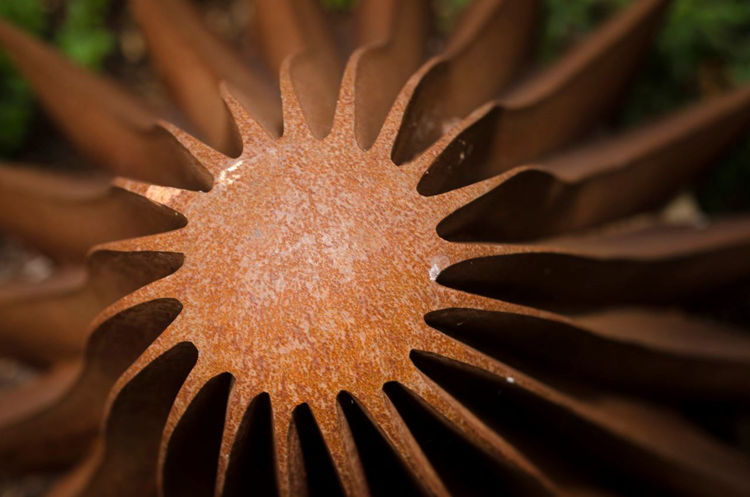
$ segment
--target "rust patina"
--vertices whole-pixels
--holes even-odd
[[[50,492],[52,496],[355,495],[602,495],[637,489],[686,495],[748,495],[750,464],[745,456],[701,431],[676,408],[685,403],[741,405],[750,382],[750,341],[735,329],[677,309],[679,305],[750,276],[750,219],[668,221],[653,212],[692,179],[750,125],[750,90],[739,88],[636,129],[594,140],[585,139],[612,111],[645,52],[667,5],[663,0],[637,0],[557,62],[523,79],[539,7],[531,0],[476,0],[438,53],[426,59],[430,23],[426,1],[361,0],[347,41],[337,40],[313,0],[255,0],[254,33],[261,57],[251,65],[208,32],[197,12],[184,0],[130,0],[129,5],[149,44],[153,62],[185,119],[176,126],[115,83],[90,75],[2,21],[0,43],[27,76],[48,112],[85,156],[118,179],[83,181],[7,165],[0,167],[0,226],[44,251],[64,269],[42,284],[23,284],[0,291],[0,344],[2,352],[48,369],[38,380],[5,394],[0,405],[0,461],[16,473],[84,460]]]

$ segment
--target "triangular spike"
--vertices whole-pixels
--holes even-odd
[[[0,351],[5,355],[36,364],[49,364],[62,360],[79,357],[83,350],[88,336],[87,330],[89,322],[97,312],[111,303],[111,299],[106,299],[102,302],[91,302],[94,298],[87,283],[85,270],[81,268],[72,268],[59,272],[43,283],[31,285],[7,287],[0,288]]]
[[[241,95],[240,91],[230,83],[222,81],[219,86],[220,95],[228,109],[240,133],[243,144],[243,150],[242,154],[253,153],[256,149],[264,147],[273,142],[281,136],[282,129],[281,116],[279,119],[278,127],[271,130],[265,127],[257,120],[253,116],[241,100]]]
[[[635,308],[620,309],[576,316],[573,321],[595,332],[612,339],[626,341],[650,348],[660,349],[674,354],[725,360],[750,362],[750,341],[741,331],[725,324],[679,311],[663,311]]]
[[[154,60],[155,67],[165,79],[179,105],[207,138],[210,144],[227,155],[236,156],[239,151],[239,140],[233,123],[219,92],[219,84],[221,80],[229,81],[237,90],[237,94],[252,115],[271,133],[279,133],[281,126],[281,109],[279,97],[272,91],[270,81],[265,81],[251,71],[236,53],[210,33],[190,2],[183,0],[166,0],[155,2],[148,0],[130,0],[131,9],[137,22],[143,31],[149,46],[149,54]]]
[[[526,122],[533,116],[535,124],[534,134],[541,139],[539,143],[531,145],[526,154],[532,153],[536,155],[564,144],[586,130],[613,109],[649,48],[671,0],[636,0],[623,11],[604,24],[561,58],[558,62],[525,84],[520,86],[501,100],[502,106],[515,113]],[[568,102],[574,98],[579,106],[570,108]]]
[[[451,222],[454,218],[453,213],[460,209],[462,213],[464,207],[494,194],[512,175],[513,171],[483,180],[442,194],[425,197],[425,203],[434,206],[440,217],[434,221],[439,235],[446,239],[467,239],[461,231],[454,229]]]
[[[404,422],[382,388],[374,392],[364,392],[356,397],[355,402],[360,403],[362,408],[375,426],[381,431],[384,439],[392,448],[398,457],[408,469],[419,484],[429,495],[440,496],[449,496],[448,492],[440,478],[412,436]],[[340,398],[339,403],[344,402],[347,398]]]
[[[314,66],[314,62],[309,54],[305,53],[297,55],[293,55],[284,61],[280,70],[280,84],[283,112],[283,137],[289,139],[301,139],[305,137],[316,135],[312,128],[316,125],[309,119],[317,119],[316,123],[320,124],[325,121],[327,112],[318,112],[313,116],[309,117],[303,108],[302,100],[294,81],[294,66],[310,68]],[[331,107],[331,120],[335,110]],[[324,136],[327,131],[317,138]]]
[[[491,146],[490,139],[487,132],[484,128],[488,125],[488,117],[496,113],[497,105],[491,102],[480,107],[467,116],[462,122],[460,126],[455,126],[448,130],[421,154],[412,161],[401,166],[417,173],[421,171],[416,189],[423,195],[431,196],[473,184],[493,176],[492,174],[467,176],[459,183],[446,187],[446,176],[436,169],[435,164],[444,161],[446,154],[449,154],[455,168],[462,172],[463,165],[477,150]],[[467,141],[470,135],[472,141]]]
[[[436,461],[441,474],[449,475],[446,481],[455,495],[475,495],[471,488],[491,488],[498,492],[506,492],[510,495],[555,495],[554,487],[527,458],[471,414],[457,402],[443,393],[426,378],[418,378],[415,386],[421,393],[422,397],[412,389],[395,382],[384,385],[391,402],[395,405],[400,417],[404,419],[408,428]],[[432,425],[441,425],[438,432],[435,426],[425,426],[423,419],[418,419],[420,414],[429,416]],[[468,455],[469,460],[455,461],[452,457],[464,457]],[[429,447],[446,443],[437,450]],[[475,478],[479,481],[466,481],[465,478]],[[475,466],[471,468],[462,468],[463,464]],[[425,430],[436,430],[428,435]],[[455,439],[461,439],[460,446]]]
[[[353,143],[356,141],[355,116],[356,80],[362,60],[370,50],[367,46],[354,51],[348,60],[344,70],[337,100],[331,133],[328,137],[329,140],[347,143]]]
[[[658,385],[652,377],[643,384],[644,390],[661,386],[661,390],[657,395],[661,400],[670,395],[682,395],[692,400],[697,398],[716,399],[744,398],[747,392],[746,386],[750,383],[750,342],[741,331],[724,324],[676,311],[660,311],[637,309],[619,309],[592,314],[576,316],[575,321],[592,332],[609,339],[623,342],[678,358],[684,361],[666,359],[654,367],[654,371],[658,371]],[[631,369],[634,373],[644,368],[644,361],[635,360]]]
[[[160,184],[196,190],[210,188],[210,178],[205,170],[177,147],[174,138],[156,125],[157,118],[144,104],[113,82],[86,72],[64,59],[50,48],[13,27],[6,21],[0,20],[0,44],[31,84],[44,107],[78,149],[94,162],[115,174]]]
[[[165,232],[147,236],[115,241],[94,246],[90,252],[92,254],[100,251],[121,252],[169,252],[178,254],[182,254],[186,248],[180,245],[180,239],[176,236],[174,232]]]
[[[440,177],[431,177],[431,166],[435,161],[447,148],[451,147],[461,134],[463,127],[454,127],[443,135],[420,155],[412,161],[399,166],[399,171],[409,177],[409,181],[420,194],[426,196],[433,196],[443,192],[432,187],[435,180],[442,181]],[[386,128],[399,113],[400,107],[407,104],[410,93],[414,88],[414,78],[411,79],[403,89],[387,118]],[[481,121],[488,110],[494,108],[494,104],[490,103],[479,108],[464,120],[464,125],[469,126],[476,121]],[[391,143],[390,139],[395,138],[395,134],[384,128],[376,143],[376,150]],[[459,167],[467,154],[463,153],[456,157]],[[481,180],[467,182],[465,186]],[[446,213],[451,212],[455,207]]]
[[[92,408],[81,404],[80,399],[70,399],[69,394],[75,389],[81,375],[81,364],[76,360],[65,365],[61,365],[15,390],[5,391],[0,397],[2,408],[0,412],[0,461],[6,474],[20,474],[68,465],[84,454],[92,440],[97,421],[95,412],[91,414]]]
[[[282,486],[281,497],[292,497],[298,495],[323,495],[335,497],[344,497],[346,491],[343,487],[341,480],[337,471],[336,462],[341,462],[341,458],[333,459],[314,414],[308,404],[301,404],[295,408],[289,416],[279,418],[279,431],[284,424],[289,424],[288,435],[285,448],[277,444],[277,455],[279,463],[279,474],[287,476],[287,486]],[[278,457],[283,449],[287,453],[286,458]]]
[[[393,160],[398,164],[408,161],[427,148],[450,128],[476,108],[499,95],[527,60],[536,36],[534,25],[537,20],[539,7],[537,0],[476,0],[468,7],[442,53],[431,60],[429,69],[422,74],[400,125],[399,135],[393,150]]]
[[[429,28],[427,20],[429,7],[425,0],[402,1],[398,0],[366,0],[358,3],[355,21],[357,25],[360,46],[368,46],[366,53],[362,54],[358,63],[354,84],[355,125],[357,142],[364,149],[369,149],[373,144],[400,89],[422,60]]]
[[[415,72],[405,83],[403,87],[396,96],[392,106],[386,115],[383,125],[373,146],[370,153],[378,154],[376,158],[384,163],[393,163],[392,152],[404,114],[422,77],[431,68],[430,61]]]
[[[91,322],[89,326],[89,336],[93,336],[100,327],[108,326],[108,322],[115,320],[122,314],[127,315],[131,309],[144,307],[147,303],[154,305],[155,309],[166,308],[170,308],[174,303],[179,304],[179,309],[182,310],[181,304],[172,297],[164,297],[169,294],[164,291],[164,287],[169,284],[170,280],[179,276],[179,272],[156,280],[129,293],[112,304],[100,312]],[[170,336],[169,340],[163,338],[162,342],[166,342],[168,347],[174,344]],[[150,356],[146,353],[141,360],[146,361]],[[155,264],[160,266],[160,260],[154,259]],[[106,254],[106,257],[110,257],[115,254]],[[147,351],[151,351],[150,347]],[[158,349],[155,353],[159,353]]]
[[[475,309],[495,312],[514,313],[524,315],[546,318],[557,315],[550,312],[513,303],[462,291],[438,284],[435,290],[436,296],[436,303],[432,309]]]
[[[284,61],[288,56],[307,51],[319,54],[323,71],[340,75],[343,65],[331,32],[326,23],[325,16],[317,0],[253,0],[255,9],[254,30],[266,61],[274,74],[278,74]]]
[[[343,67],[341,59],[330,31],[327,27],[323,12],[316,0],[255,0],[255,29],[267,64],[277,75],[281,72],[287,58],[304,54],[292,63],[289,70],[293,88],[296,92],[303,112],[314,137],[323,138],[331,129]],[[286,97],[282,87],[282,103]]]
[[[175,479],[173,474],[167,475],[166,464],[171,455],[171,440],[185,414],[201,392],[207,381],[211,379],[213,375],[211,364],[206,361],[199,352],[197,361],[183,382],[173,401],[161,433],[161,438],[158,458],[156,479],[160,494],[167,494],[166,487]],[[180,318],[174,323],[169,331],[174,338],[182,334],[185,324],[184,318]]]
[[[225,155],[177,126],[164,120],[158,120],[157,127],[160,131],[170,136],[178,148],[180,153],[196,164],[199,165],[205,174],[205,178],[204,187],[199,190],[203,191],[209,191],[213,185],[213,176],[223,169],[226,163],[234,160],[233,158]]]
[[[553,251],[602,259],[615,259],[654,260],[683,257],[703,253],[734,249],[741,249],[750,243],[750,216],[733,216],[699,221],[687,224],[670,224],[658,222],[643,226],[615,228],[597,234],[593,233],[556,239],[538,247],[548,247]]]
[[[510,312],[491,312],[465,308],[432,311],[425,316],[427,324],[505,363],[552,384],[571,384],[665,400],[737,400],[743,397],[750,378],[750,341],[718,324],[674,312],[634,309],[599,312],[570,319],[555,315],[535,316]]]
[[[59,360],[80,357],[89,336],[89,323],[99,312],[126,295],[174,271],[181,257],[159,255],[154,253],[128,254],[116,254],[100,252],[89,259],[87,271],[82,268],[72,269],[58,274],[42,284],[28,285],[24,288],[4,288],[0,293],[0,347],[5,352],[33,362],[47,364]]]
[[[581,147],[540,162],[541,166],[554,172],[568,181],[573,181],[610,171],[634,167],[634,162],[660,154],[652,160],[659,163],[668,159],[674,162],[674,154],[690,160],[686,168],[694,163],[704,164],[714,157],[750,126],[750,87],[745,86],[698,102],[646,125],[585,147]]]
[[[170,252],[145,251],[133,252],[120,252],[108,250],[97,250],[90,255],[87,262],[88,271],[92,285],[98,293],[105,295],[115,292],[121,296],[128,296],[138,289],[174,274],[182,265],[184,261],[184,255]]]
[[[750,273],[750,222],[746,218],[713,223],[707,227],[659,226],[586,238],[571,238],[533,247],[522,247],[467,245],[467,253],[473,250],[475,258],[448,267],[440,272],[437,281],[451,287],[537,307],[569,310],[623,304],[659,304],[696,298],[724,285],[738,281]],[[493,249],[502,255],[492,256]]]
[[[0,426],[9,426],[41,411],[61,397],[73,384],[80,374],[81,364],[78,360],[60,362],[37,376],[30,381],[15,388],[3,389],[0,393]]]
[[[468,119],[460,124],[460,135],[442,151],[431,166],[432,182],[428,187],[431,194],[453,189],[502,172],[565,146],[588,131],[615,108],[640,61],[645,54],[669,0],[638,0],[624,11],[591,35],[554,65],[498,101],[496,106],[487,108],[479,118]]]
[[[374,420],[368,409],[349,393],[341,392],[338,396],[338,403],[344,415],[348,430],[352,437],[367,483],[370,495],[405,495],[426,496],[430,493],[419,478],[425,474],[414,473],[414,468],[410,468],[405,458],[413,454],[401,451],[394,443],[400,441],[392,439],[383,431],[383,427]],[[439,495],[447,495],[438,483],[437,490],[443,490]],[[380,409],[383,400],[373,407]],[[384,417],[380,416],[378,421],[388,422]]]
[[[518,420],[522,420],[526,428],[543,427],[550,442],[575,443],[576,452],[583,452],[610,468],[622,468],[627,457],[628,478],[636,478],[641,482],[661,491],[683,495],[708,495],[720,487],[722,495],[740,496],[748,491],[748,482],[743,476],[750,468],[750,461],[705,435],[676,415],[669,412],[618,398],[599,396],[592,400],[583,400],[566,395],[511,369],[486,360],[482,355],[466,356],[459,361],[421,352],[412,356],[417,367],[477,416],[490,422],[500,434],[515,437],[518,433]],[[487,403],[488,396],[499,400]],[[537,429],[533,435],[536,440],[540,436]],[[653,472],[657,464],[659,473]],[[572,451],[565,451],[572,458]],[[665,478],[668,473],[674,477]]]
[[[161,353],[149,358],[137,367],[131,367],[113,388],[111,399],[108,404],[105,431],[105,439],[89,457],[83,467],[82,476],[74,475],[73,479],[58,490],[60,496],[95,497],[106,495],[114,497],[129,497],[135,495],[158,495],[158,490],[156,473],[160,442],[163,428],[173,402],[185,379],[198,359],[198,350],[191,344],[182,342]],[[120,483],[113,486],[106,475],[113,470],[123,477]]]
[[[272,397],[272,422],[274,459],[276,463],[276,472],[278,495],[282,497],[305,494],[297,490],[304,488],[304,467],[298,434],[293,422],[290,422],[294,412],[284,406],[277,406]]]
[[[216,495],[223,497],[240,497],[253,493],[262,496],[276,496],[278,491],[276,472],[276,462],[273,456],[273,435],[270,396],[266,393],[253,394],[254,389],[247,385],[235,385],[231,392],[217,476]]]
[[[199,496],[211,497],[215,495],[217,467],[220,454],[228,400],[235,378],[227,372],[206,379],[192,374],[197,370],[202,370],[200,358],[198,363],[186,380],[176,398],[163,433],[166,444],[163,449],[161,478],[162,482],[161,489],[165,497],[177,497],[189,494]],[[196,393],[193,386],[200,388]]]
[[[515,242],[567,233],[618,219],[656,206],[665,201],[708,164],[750,125],[750,89],[744,88],[690,107],[652,124],[540,162],[536,165],[513,170],[503,183],[489,194],[472,202],[441,223],[439,232],[460,234],[459,238],[490,241]]]
[[[327,402],[317,402],[317,408],[312,406],[322,439],[326,447],[342,491],[347,496],[369,495],[365,474],[356,447],[354,439],[339,402],[327,398]],[[335,407],[328,403],[332,401],[335,403]]]
[[[164,299],[135,306],[104,321],[93,330],[86,352],[87,359],[83,367],[78,369],[76,378],[65,391],[35,406],[36,412],[0,426],[0,459],[4,468],[30,469],[70,463],[81,456],[95,435],[102,415],[108,392],[117,379],[162,332],[180,311],[181,305],[173,300]]]
[[[203,460],[210,467],[192,468],[190,458],[201,458],[199,446],[191,445],[190,438],[200,442],[205,437],[195,431],[200,429],[200,419],[206,410],[210,410],[209,402],[218,386],[222,398],[230,393],[233,377],[227,373],[215,377],[211,364],[199,355],[197,362],[185,380],[173,403],[162,432],[161,445],[159,456],[157,481],[161,492],[166,496],[180,495],[184,493],[183,485],[191,483],[203,488],[203,494],[208,495],[208,488],[213,492],[215,481],[204,481],[207,477],[213,479],[217,468],[210,466],[218,463],[218,447],[224,426],[212,426],[211,441],[217,443],[205,448],[212,456],[210,462]],[[212,413],[211,422],[225,419],[226,399],[220,405],[222,413]],[[179,477],[190,469],[198,472],[197,481]]]
[[[5,231],[15,235],[58,260],[81,262],[93,245],[113,240],[147,235],[178,228],[186,223],[183,217],[169,209],[157,205],[139,196],[115,187],[110,187],[106,181],[94,181],[64,176],[26,167],[19,167],[0,164],[0,225]]]
[[[750,274],[750,224],[745,219],[707,225],[703,220],[691,227],[661,227],[638,232],[625,225],[565,239],[547,240],[534,246],[456,243],[469,239],[459,229],[435,232],[435,224],[445,214],[479,197],[485,200],[522,172],[508,169],[498,174],[492,145],[499,135],[524,132],[534,154],[545,154],[584,133],[601,109],[583,109],[582,122],[575,121],[575,112],[562,113],[569,128],[582,128],[563,139],[556,135],[537,137],[523,119],[536,119],[536,101],[553,111],[576,99],[565,92],[590,85],[594,73],[619,61],[604,60],[609,53],[631,65],[629,50],[639,51],[666,0],[635,0],[636,6],[620,19],[630,19],[631,25],[617,20],[599,34],[598,41],[503,100],[486,103],[454,127],[455,119],[434,128],[446,133],[429,150],[393,172],[400,187],[408,188],[403,212],[423,223],[413,234],[418,243],[426,242],[426,256],[405,267],[403,284],[397,269],[396,289],[406,290],[411,299],[396,298],[395,307],[375,305],[365,318],[375,321],[391,318],[405,308],[401,326],[353,328],[345,308],[337,308],[334,318],[325,317],[334,330],[343,324],[367,352],[355,354],[367,374],[357,375],[357,364],[322,376],[332,363],[322,368],[301,364],[308,383],[290,380],[285,368],[259,368],[269,384],[268,402],[277,401],[264,436],[270,448],[262,469],[280,479],[266,488],[287,497],[319,492],[324,495],[366,495],[397,493],[394,488],[420,494],[420,485],[410,485],[414,475],[432,495],[462,494],[453,485],[441,485],[430,464],[435,458],[421,452],[389,402],[383,402],[383,381],[398,380],[413,391],[408,393],[411,409],[428,412],[420,420],[437,421],[502,467],[500,479],[508,482],[512,493],[598,495],[600,489],[563,478],[535,450],[542,446],[557,453],[558,460],[585,450],[601,458],[604,470],[622,473],[626,491],[642,483],[655,493],[745,495],[750,464],[726,450],[727,445],[712,442],[676,416],[621,399],[608,399],[607,390],[588,396],[583,388],[567,383],[564,370],[554,381],[512,353],[520,350],[514,338],[499,344],[465,333],[468,323],[490,314],[477,312],[479,308],[519,319],[500,323],[524,338],[530,356],[540,351],[528,344],[528,321],[535,321],[551,341],[564,336],[577,344],[600,340],[593,348],[631,348],[629,368],[650,368],[672,361],[664,377],[634,391],[643,396],[673,388],[678,398],[692,387],[721,400],[741,398],[748,373],[748,345],[742,339],[710,349],[715,335],[725,335],[711,326],[690,327],[653,311],[598,311],[569,318],[492,299],[494,296],[573,311],[635,301],[651,304],[691,297]],[[209,395],[202,405],[213,414],[204,427],[194,405],[215,379],[256,370],[239,366],[231,347],[210,347],[222,333],[200,340],[200,321],[211,316],[211,305],[196,314],[195,305],[222,288],[221,278],[195,279],[189,273],[197,267],[188,247],[174,246],[202,222],[196,209],[181,209],[211,199],[236,181],[243,163],[252,161],[252,146],[234,160],[167,124],[156,124],[203,181],[201,190],[212,188],[211,173],[218,179],[211,195],[126,181],[124,189],[189,214],[192,228],[100,245],[89,256],[97,275],[111,287],[130,292],[136,281],[169,275],[116,301],[97,316],[86,355],[86,368],[78,383],[64,395],[66,402],[50,403],[50,409],[29,422],[21,422],[19,433],[33,437],[30,446],[0,422],[0,449],[10,447],[8,459],[23,459],[76,433],[94,434],[95,413],[111,389],[108,423],[103,429],[107,443],[99,445],[71,488],[87,487],[77,497],[152,495],[221,494],[244,406],[268,385],[241,383],[238,388],[248,388],[236,397],[228,380],[219,395]],[[277,162],[285,162],[285,154],[300,156],[324,146],[321,164],[328,165],[328,154],[358,168],[346,174],[365,188],[391,185],[379,175],[368,179],[356,173],[373,163],[390,165],[392,145],[412,92],[421,88],[424,74],[440,75],[455,60],[472,60],[469,55],[487,52],[493,36],[515,29],[495,30],[496,13],[508,7],[536,10],[536,1],[478,0],[447,50],[451,60],[436,58],[407,83],[388,112],[387,104],[395,86],[387,77],[382,87],[382,101],[363,99],[371,121],[358,128],[354,90],[360,62],[371,56],[383,67],[376,35],[389,30],[389,21],[407,21],[409,16],[368,20],[365,38],[376,40],[351,58],[334,114],[327,96],[333,87],[325,70],[326,38],[313,0],[257,0],[269,61],[280,72],[286,133],[277,142],[260,131],[241,100],[231,97],[222,83],[217,85],[231,119],[240,129],[244,143],[279,148],[260,151],[264,156],[278,153]],[[650,128],[653,140],[633,141],[622,147],[621,163],[548,161],[522,168],[524,174],[540,171],[567,181],[595,179],[601,171],[628,171],[630,161],[650,156],[654,148],[666,150],[674,143],[695,139],[693,132],[709,121],[726,126],[727,134],[738,132],[743,117],[721,104],[694,120],[681,116],[675,135]],[[280,348],[289,355],[290,346],[303,355],[313,349],[324,355],[339,354],[338,338],[291,343]],[[479,93],[499,84],[496,73],[513,65],[494,67],[464,97],[479,99]],[[179,344],[188,358],[154,369],[166,349]],[[361,9],[409,9],[415,4],[363,1]],[[534,444],[518,440],[512,421],[530,430]],[[443,306],[448,317],[444,323],[432,321],[428,311]],[[336,407],[332,397],[341,389],[352,388],[360,403],[342,394]],[[565,367],[566,347],[555,350],[546,366],[559,359]],[[179,317],[185,288],[198,288]],[[621,90],[620,81],[604,80],[604,92]],[[375,140],[375,150],[361,151],[354,144]],[[586,477],[601,475],[584,464],[576,469]],[[616,363],[588,372],[598,376],[616,369]],[[437,468],[444,483],[458,473]],[[438,192],[472,182],[470,186],[440,196]],[[422,174],[430,163],[447,167]],[[165,7],[182,5],[183,0],[165,0]],[[345,124],[349,124],[347,140],[339,140]],[[567,445],[545,434],[554,430]],[[675,335],[664,335],[664,328],[677,327]],[[210,440],[210,447],[201,451],[200,440]],[[337,146],[344,141],[355,148],[348,151]],[[162,40],[178,32],[168,27]],[[681,369],[696,363],[695,369],[685,374]],[[716,375],[696,380],[690,374]],[[569,374],[586,361],[566,368]],[[447,322],[459,314],[463,323]],[[440,328],[455,324],[461,331]],[[398,263],[398,254],[384,253]],[[444,173],[455,166],[455,177]],[[640,11],[642,24],[632,19]],[[221,411],[230,398],[228,414]],[[473,183],[487,175],[494,179]]]

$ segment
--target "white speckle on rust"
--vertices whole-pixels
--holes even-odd
[[[244,160],[239,160],[231,166],[224,170],[220,172],[216,180],[216,185],[227,186],[233,184],[240,177],[240,173],[236,173],[237,169],[243,165]]]
[[[456,261],[455,246],[439,238],[434,226],[445,216],[445,205],[428,201],[417,191],[409,176],[402,176],[382,151],[368,152],[349,142],[342,146],[335,133],[323,141],[292,133],[270,144],[247,151],[215,174],[214,188],[205,193],[178,196],[170,205],[190,221],[187,226],[168,235],[185,254],[185,263],[174,276],[163,282],[160,294],[177,296],[184,307],[178,324],[161,334],[171,340],[189,340],[200,349],[202,364],[234,374],[240,383],[268,390],[276,402],[289,406],[328,399],[338,391],[379,392],[386,381],[417,375],[409,359],[410,349],[435,350],[462,361],[465,349],[454,340],[445,339],[425,322],[424,312],[445,307],[465,298],[433,283],[447,266]],[[175,190],[155,187],[154,194],[174,194]]]
[[[429,271],[429,276],[431,281],[436,281],[439,275],[446,267],[450,265],[450,260],[445,256],[436,256],[431,259],[431,265]]]
[[[146,192],[146,196],[153,201],[162,204],[169,204],[174,197],[180,193],[180,190],[171,187],[167,187],[155,185],[151,185]]]

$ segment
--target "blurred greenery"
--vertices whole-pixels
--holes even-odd
[[[20,147],[30,126],[33,116],[33,98],[30,89],[22,79],[13,69],[11,62],[4,54],[0,54],[0,127],[3,131],[0,135],[0,152],[4,155],[12,152]],[[31,0],[3,0],[0,4],[0,16],[13,22],[29,32],[40,34],[44,29],[46,22],[45,13],[38,2]]]
[[[695,100],[750,81],[750,0],[674,0],[645,65],[633,87],[629,98],[624,107],[620,125],[631,126]],[[544,63],[553,60],[567,48],[584,37],[589,31],[632,0],[544,0],[546,25],[539,44],[539,57]],[[715,169],[703,180],[695,193],[702,208],[709,213],[750,210],[750,139],[747,139],[725,157]],[[447,29],[458,13],[471,0],[437,0],[438,19],[442,28]],[[341,9],[351,7],[355,0],[323,0],[332,8]]]
[[[660,31],[653,49],[626,109],[625,123],[636,123],[646,117],[666,111],[703,94],[710,94],[750,79],[750,2],[746,0],[675,0]],[[541,55],[544,60],[549,60],[559,55],[565,47],[581,38],[592,28],[631,0],[579,0],[573,3],[566,0],[545,0],[548,11],[546,33],[541,43]]]
[[[750,0],[674,0],[652,50],[624,108],[622,119],[622,125],[630,126],[698,99],[750,81]],[[540,50],[542,59],[549,60],[559,55],[561,51],[619,8],[628,4],[630,0],[546,0],[547,12],[546,32],[541,42]],[[727,155],[700,184],[695,193],[702,208],[709,213],[750,210],[750,139],[747,139]]]
[[[102,63],[105,57],[112,52],[115,47],[115,35],[106,25],[106,20],[109,13],[110,0],[69,0],[65,19],[54,37],[56,44],[73,60],[86,67],[97,70],[101,68]]]
[[[68,0],[61,21],[52,27],[53,12],[44,0],[0,0],[0,16],[28,32],[52,41],[71,59],[86,67],[96,70],[100,69],[104,59],[115,47],[115,35],[106,27],[106,19],[109,9],[110,0]],[[11,156],[23,145],[29,133],[34,115],[34,102],[31,90],[19,75],[14,71],[11,62],[4,56],[0,55],[0,127],[3,131],[0,135],[0,156]]]
[[[750,0],[673,0],[673,4],[653,49],[624,109],[621,124],[629,126],[703,96],[712,94],[750,80]],[[68,0],[63,15],[54,16],[47,0],[0,0],[0,16],[54,43],[72,59],[97,71],[115,46],[115,35],[106,24],[111,0]],[[602,21],[632,0],[544,0],[546,24],[539,46],[539,57],[544,62],[551,61]],[[725,159],[713,175],[708,176],[697,193],[702,206],[712,212],[750,208],[750,140]],[[11,155],[20,148],[27,136],[34,115],[33,98],[28,88],[12,70],[8,60],[0,58],[0,155]],[[436,0],[439,27],[447,29],[468,0]],[[357,0],[321,0],[331,10],[347,10]]]
[[[330,10],[345,10],[350,8],[354,4],[353,0],[322,0],[324,7]]]

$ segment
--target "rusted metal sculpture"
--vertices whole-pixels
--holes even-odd
[[[607,224],[663,204],[750,125],[750,89],[740,89],[636,130],[594,141],[583,139],[612,111],[649,44],[668,1],[638,0],[552,66],[516,84],[531,48],[538,7],[532,0],[475,0],[442,50],[423,64],[429,17],[423,0],[362,0],[355,15],[356,48],[346,61],[314,0],[255,0],[255,35],[269,74],[278,74],[278,88],[208,33],[185,0],[129,1],[149,43],[154,63],[201,141],[165,121],[116,84],[86,74],[6,23],[0,23],[0,42],[28,78],[48,112],[86,156],[123,180],[86,184],[10,167],[1,168],[0,224],[63,261],[80,262],[88,251],[86,269],[72,270],[39,288],[10,289],[0,299],[0,342],[6,352],[36,363],[55,365],[42,379],[7,395],[0,408],[0,461],[19,470],[72,461],[86,450],[103,415],[102,429],[85,462],[51,492],[53,496],[366,495],[534,495],[672,492],[682,495],[747,495],[750,491],[750,461],[686,421],[673,407],[688,402],[747,403],[750,383],[750,340],[731,328],[675,310],[674,304],[750,276],[750,219],[726,219],[699,225]]]

